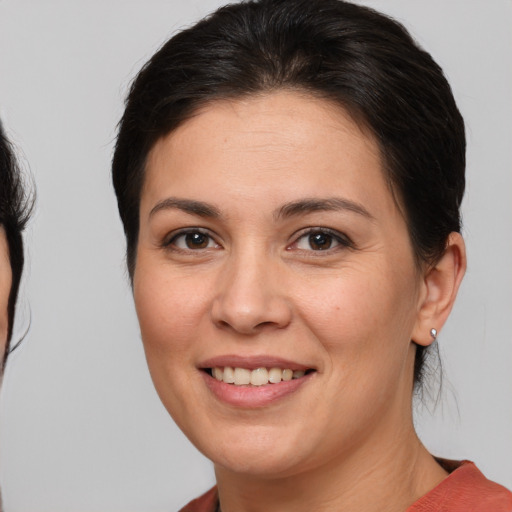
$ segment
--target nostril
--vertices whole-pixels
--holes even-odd
[[[228,322],[224,320],[220,320],[216,323],[218,323],[219,327],[225,328],[229,328],[230,326],[229,322]]]
[[[256,329],[263,329],[266,327],[271,326],[275,326],[276,324],[275,322],[267,321],[263,322],[261,322],[256,325],[255,328]]]

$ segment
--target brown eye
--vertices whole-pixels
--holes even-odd
[[[196,232],[194,233],[189,233],[185,235],[185,242],[186,246],[190,249],[203,249],[208,247],[209,241],[209,237],[202,233]]]
[[[197,230],[193,231],[192,230],[187,232],[182,232],[173,237],[166,245],[169,247],[173,247],[182,250],[203,250],[218,247],[218,245],[209,234]]]
[[[346,248],[353,248],[353,244],[347,236],[340,232],[332,230],[328,228],[312,228],[297,238],[290,248],[298,249],[302,251],[309,251],[316,252],[334,250]]]
[[[318,250],[318,251],[330,249],[333,244],[333,238],[330,234],[319,232],[313,233],[308,236],[308,240],[310,248],[314,250]]]

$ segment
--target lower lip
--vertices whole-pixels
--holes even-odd
[[[214,378],[204,371],[202,373],[206,384],[210,391],[221,401],[231,405],[243,408],[257,408],[267,406],[274,403],[295,392],[310,380],[316,372],[309,373],[300,378],[287,381],[282,381],[276,384],[270,384],[259,386],[249,386],[251,385],[238,386],[231,384],[227,384]]]

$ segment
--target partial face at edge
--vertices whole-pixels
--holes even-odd
[[[0,361],[3,361],[5,353],[8,329],[8,301],[12,283],[12,275],[9,257],[9,249],[4,228],[0,226]]]
[[[134,295],[146,355],[154,384],[166,408],[195,445],[218,465],[237,472],[289,475],[324,463],[370,445],[409,424],[414,352],[410,339],[419,312],[420,282],[406,225],[395,204],[384,177],[377,145],[342,110],[322,101],[294,93],[282,92],[240,101],[214,103],[156,144],[150,154],[140,208],[140,231],[134,282]],[[269,384],[256,389],[220,383],[208,374],[208,366],[251,368],[260,366],[309,370],[299,383]]]

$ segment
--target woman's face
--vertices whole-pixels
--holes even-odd
[[[279,92],[247,99],[214,102],[156,144],[149,155],[140,208],[140,231],[134,282],[134,295],[147,359],[154,384],[166,408],[194,444],[219,466],[227,470],[263,475],[290,475],[369,450],[373,452],[410,426],[414,349],[410,340],[418,318],[423,286],[414,258],[406,226],[386,183],[377,144],[342,110],[329,103],[293,92]],[[297,378],[288,381],[291,369]]]
[[[12,275],[9,257],[9,251],[5,232],[3,227],[0,227],[0,369],[2,365],[1,363],[5,354],[8,330],[8,302],[12,281]]]

